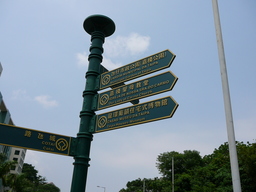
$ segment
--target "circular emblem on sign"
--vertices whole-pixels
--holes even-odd
[[[110,82],[111,76],[107,74],[108,75],[106,75],[102,78],[101,83],[104,85],[106,85]]]
[[[109,95],[107,94],[105,94],[101,96],[100,99],[100,104],[102,105],[106,105],[108,103],[109,99]]]
[[[65,151],[68,147],[68,141],[62,138],[61,138],[57,140],[56,143],[56,148],[60,151]]]
[[[105,126],[107,123],[107,117],[105,116],[103,116],[99,118],[97,124],[99,128],[101,128],[105,127]]]

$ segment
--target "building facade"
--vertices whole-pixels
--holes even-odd
[[[22,169],[26,153],[26,149],[24,149],[8,146],[0,145],[0,153],[4,153],[7,158],[7,160],[12,161],[17,161],[17,162],[16,166],[12,167],[10,173],[16,174],[20,174],[22,171]],[[8,124],[10,125],[14,125],[10,113],[5,104],[1,92],[0,93],[0,123]],[[3,69],[1,63],[0,64],[0,77],[2,72]],[[0,180],[0,192],[4,191],[3,190],[3,188]]]

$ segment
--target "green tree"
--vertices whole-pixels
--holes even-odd
[[[185,150],[183,153],[173,151],[160,154],[157,158],[156,166],[162,176],[161,178],[145,179],[146,183],[146,191],[155,192],[167,192],[171,191],[172,169],[172,156],[174,159],[175,187],[175,192],[233,192],[231,172],[228,143],[224,143],[214,150],[212,154],[201,157],[198,151]],[[239,167],[240,173],[242,192],[249,192],[256,191],[256,143],[250,143],[236,142]],[[127,183],[127,189],[123,189],[119,192],[139,192],[142,190],[143,180],[137,179]]]
[[[43,184],[40,184],[38,189],[37,192],[60,192],[60,189],[57,187],[52,183],[47,183]]]
[[[195,171],[195,175],[192,186],[193,191],[200,191],[198,186],[208,186],[207,191],[221,192],[222,191],[229,192],[233,192],[232,185],[231,168],[230,164],[229,149],[227,142],[219,146],[219,148],[214,150],[212,154],[204,156],[203,160],[205,165]],[[256,171],[255,173],[256,167],[256,144],[254,143],[252,144],[248,142],[245,144],[242,142],[236,142],[239,166],[241,182],[242,191],[247,192],[256,191]]]
[[[240,173],[241,183],[242,188],[243,192],[245,192],[256,191],[256,147],[256,143],[251,143],[247,142],[246,144],[242,142],[237,142],[237,146],[238,160]],[[225,145],[228,145],[226,142]]]
[[[215,185],[213,180],[215,173],[210,166],[202,166],[204,167],[199,167],[192,172],[192,176],[191,183],[192,189],[190,189],[194,192],[215,192],[216,190],[216,185]]]
[[[172,158],[174,158],[174,173],[177,174],[181,174],[190,170],[192,170],[203,165],[203,161],[201,155],[200,157],[200,152],[193,150],[194,151],[189,150],[185,150],[184,153],[174,152],[176,151],[166,152],[161,154],[157,157],[157,161],[156,165],[160,173],[164,177],[171,179],[172,173],[171,174],[172,166]]]
[[[46,178],[41,176],[42,175],[38,175],[38,171],[35,168],[35,167],[30,164],[24,163],[23,167],[22,172],[27,180],[28,180],[33,184],[29,187],[33,188],[33,191],[38,192],[58,192],[61,190],[57,187],[52,183],[48,183],[46,182]]]
[[[139,178],[138,179],[128,182],[126,186],[127,186],[127,190],[125,191],[129,192],[127,191],[132,192],[142,192],[143,188],[143,180]]]
[[[182,153],[179,153],[174,151],[162,153],[157,157],[157,161],[156,165],[160,173],[163,177],[169,179],[167,180],[172,180],[172,158],[174,159],[174,163],[175,183],[175,191],[178,192],[190,191],[192,187],[191,183],[193,172],[198,168],[204,165],[204,163],[202,157],[201,157],[199,152],[194,150],[186,150]]]
[[[142,192],[143,190],[143,184],[145,181],[145,191],[148,192],[170,192],[171,190],[171,181],[168,180],[164,178],[157,178],[157,177],[153,179],[145,179],[147,178],[141,179],[139,178],[135,180],[128,182],[126,186],[128,188],[124,189],[122,189],[118,192]]]
[[[238,142],[237,145],[238,156],[240,171],[241,183],[243,192],[244,191],[256,191],[256,143],[251,143],[247,142],[247,144],[245,144],[242,142]]]
[[[166,152],[161,154],[157,157],[157,161],[156,165],[158,169],[158,170],[162,175],[164,177],[171,179],[172,173],[171,174],[172,166],[172,157],[176,158],[175,159],[175,173],[179,173],[183,171],[180,171],[183,169],[180,162],[182,162],[182,155],[180,153],[173,151],[169,152]]]
[[[152,192],[170,192],[172,188],[172,184],[171,181],[165,178],[159,178],[155,177],[157,178],[151,179],[146,180],[146,189]]]
[[[6,181],[6,177],[8,173],[9,173],[12,166],[15,166],[16,162],[14,161],[7,161],[7,160],[6,156],[2,153],[0,153],[0,180],[2,180],[2,182],[3,186],[7,186]]]
[[[9,174],[6,176],[6,180],[7,186],[8,186],[12,189],[9,190],[9,192],[15,191],[16,192],[29,192],[33,191],[32,183],[28,180],[26,179],[24,174]]]
[[[34,169],[36,168],[30,164],[24,163],[23,166],[22,173],[25,175],[26,179],[27,179],[32,182],[35,186],[36,188],[39,185],[45,184],[46,183],[46,179],[40,175],[38,175],[38,170]]]
[[[232,182],[231,171],[229,154],[228,143],[225,143],[222,145],[217,149],[215,149],[213,153],[209,155],[204,156],[205,166],[212,178],[208,178],[208,182],[210,179],[213,184],[214,182],[215,187],[215,191],[221,191],[232,192]]]
[[[30,164],[28,164],[24,163],[23,167],[22,174],[16,175],[18,174],[10,174],[10,170],[12,166],[13,166],[18,162],[12,161],[6,161],[6,159],[5,155],[1,154],[0,155],[0,179],[5,187],[10,187],[10,190],[7,192],[14,192],[12,191],[19,192],[32,192],[30,191],[37,192],[60,192],[60,189],[57,187],[52,183],[46,183],[46,179],[40,175],[38,175],[38,171],[35,168],[35,167]]]

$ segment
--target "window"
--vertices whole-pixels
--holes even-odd
[[[21,167],[19,166],[17,171],[19,172],[17,173],[21,173],[22,171]]]
[[[18,158],[12,158],[14,159],[12,160],[17,162],[18,160]]]
[[[3,152],[4,154],[8,154],[9,150],[10,152],[10,147],[6,146],[3,146]]]
[[[19,162],[20,166],[23,166],[23,160],[21,158]]]
[[[20,151],[19,150],[15,150],[15,153],[13,154],[18,155],[20,154]]]
[[[25,153],[26,152],[22,151],[22,155],[21,155],[24,160],[25,157]]]

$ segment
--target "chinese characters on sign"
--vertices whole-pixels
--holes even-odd
[[[171,96],[143,103],[133,106],[113,111],[98,115],[97,116],[95,123],[95,127],[96,127],[95,131],[96,133],[129,126],[145,123],[158,120],[167,118],[171,118],[178,106],[176,102]]]
[[[135,99],[139,99],[154,95],[171,90],[175,84],[178,78],[172,73],[169,71],[164,73],[145,79],[129,84],[121,86],[105,92],[99,94],[98,97],[97,110],[103,109],[109,107],[117,105],[131,101]]]
[[[1,144],[17,147],[29,149],[46,152],[59,154],[64,155],[69,155],[71,141],[73,138],[66,136],[40,131],[24,128],[8,125],[4,124],[0,124],[0,138]]]
[[[96,101],[92,108],[94,111],[103,109],[114,106],[134,100],[136,100],[172,90],[178,78],[170,71],[164,73],[125,85],[124,82],[170,67],[176,56],[168,49],[163,51],[116,69],[111,71],[103,70],[104,71],[100,76],[99,90],[111,87],[112,90],[101,93],[98,94]],[[166,97],[161,99],[155,100],[110,112],[102,114],[96,115],[90,127],[93,133],[96,133],[120,128],[149,122],[172,117],[173,114],[179,105],[174,101],[172,97]]]
[[[113,89],[97,94],[92,110],[99,110],[118,105],[123,103],[130,102],[171,90],[174,86],[178,78],[173,73],[169,71],[141,80],[125,85],[124,82],[170,67],[170,66],[176,56],[168,50],[163,51],[129,64],[111,71],[108,71],[102,67],[105,72],[100,75],[100,82],[97,89],[101,90],[110,87]],[[92,133],[96,133],[144,123],[172,117],[179,104],[170,96],[159,99],[139,104],[94,116],[92,122],[90,129]],[[45,152],[72,156],[74,153],[76,142],[76,138],[40,131],[3,124],[0,123],[0,145],[4,145],[23,148]]]
[[[171,64],[175,57],[173,53],[168,50],[164,50],[164,51],[157,53],[153,55],[134,62],[126,65],[124,66],[108,72],[101,74],[100,81],[100,85],[99,89],[101,90],[116,84],[137,78],[160,70],[166,68],[170,67]]]

